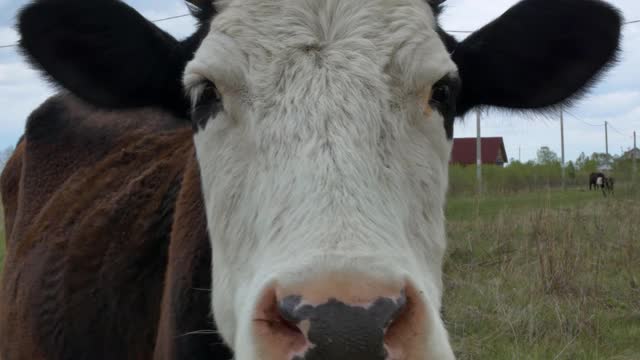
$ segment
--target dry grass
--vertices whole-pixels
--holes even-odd
[[[459,359],[640,359],[640,198],[627,189],[608,199],[585,197],[585,202],[569,202],[567,206],[549,206],[549,202],[536,202],[532,207],[504,207],[490,216],[483,216],[482,210],[467,218],[449,221],[449,256],[445,270],[446,287],[444,313]],[[540,196],[553,197],[553,193]]]

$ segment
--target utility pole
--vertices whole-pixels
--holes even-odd
[[[635,185],[637,170],[637,158],[636,154],[638,151],[636,140],[636,132],[635,130],[633,134],[634,140],[634,144],[632,152],[632,181]]]
[[[609,152],[608,133],[608,121],[605,121],[605,140],[606,150],[607,160],[608,162]]]
[[[564,125],[563,110],[561,107],[560,112],[560,117],[561,139],[561,171],[562,185],[562,189],[564,190],[566,186],[565,173],[565,151],[564,130]]]
[[[476,162],[476,166],[477,186],[478,186],[477,190],[478,194],[482,193],[482,146],[481,141],[482,143],[481,132],[481,118],[480,111],[479,108],[476,112],[477,120],[477,130],[476,153],[477,157]]]

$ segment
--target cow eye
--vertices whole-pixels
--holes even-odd
[[[459,88],[459,80],[455,77],[447,75],[432,86],[430,104],[442,112],[448,111],[455,103],[455,98],[457,95]]]
[[[458,95],[460,88],[460,81],[457,76],[447,75],[432,86],[431,93],[431,97],[429,101],[430,106],[441,114],[444,118],[445,124],[445,128],[448,138],[453,138],[453,125],[456,114],[456,98]]]
[[[213,82],[207,81],[200,85],[200,90],[198,95],[196,95],[196,99],[192,109],[192,114],[191,114],[194,130],[202,129],[207,125],[208,120],[216,116],[218,112],[222,110],[222,98],[219,92]]]
[[[431,103],[434,105],[448,104],[451,94],[451,89],[448,83],[441,83],[436,85],[432,88],[432,92]]]

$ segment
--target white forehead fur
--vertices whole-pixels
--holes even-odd
[[[251,332],[252,309],[265,285],[272,281],[296,282],[326,271],[364,272],[393,279],[406,277],[416,285],[428,306],[431,350],[426,358],[449,359],[453,357],[439,313],[442,293],[441,270],[445,244],[443,208],[448,177],[447,170],[451,143],[447,139],[441,114],[424,111],[424,91],[456,68],[434,29],[435,19],[425,0],[220,0],[216,4],[220,13],[213,21],[211,31],[185,72],[185,85],[197,96],[198,82],[204,79],[214,81],[223,94],[225,109],[195,135],[213,256],[213,309],[221,335],[234,348],[237,360],[257,360]]]
[[[385,67],[388,73],[400,78],[398,83],[406,86],[409,92],[432,84],[445,74],[457,70],[435,30],[435,19],[432,11],[426,0],[236,0],[217,1],[216,6],[221,12],[212,24],[212,31],[204,41],[195,58],[208,69],[206,76],[224,83],[229,72],[243,65],[250,65],[244,71],[261,74],[265,64],[277,59],[279,53],[301,48],[316,52],[322,58],[323,51],[335,46],[351,47],[354,51],[367,49],[378,67]],[[231,51],[241,51],[233,59],[252,59],[253,64],[240,63],[227,68],[208,63],[219,61]],[[223,33],[235,40],[237,49],[232,49],[229,41]]]

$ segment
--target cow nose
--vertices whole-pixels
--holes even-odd
[[[261,359],[278,360],[314,360],[337,359],[364,360],[384,360],[392,358],[402,358],[398,354],[407,353],[405,338],[413,338],[423,321],[423,316],[417,316],[419,308],[414,289],[408,292],[403,286],[389,286],[363,285],[339,280],[338,286],[334,283],[308,284],[298,287],[284,289],[276,287],[265,292],[265,297],[260,301],[255,318],[257,340],[261,348]]]
[[[305,354],[304,359],[351,359],[355,360],[386,359],[387,355],[384,338],[387,330],[406,306],[406,296],[403,292],[398,298],[380,297],[371,303],[366,305],[345,303],[334,298],[325,303],[317,305],[304,304],[304,299],[300,296],[289,296],[280,301],[278,305],[279,314],[287,323],[298,328],[312,346]]]

